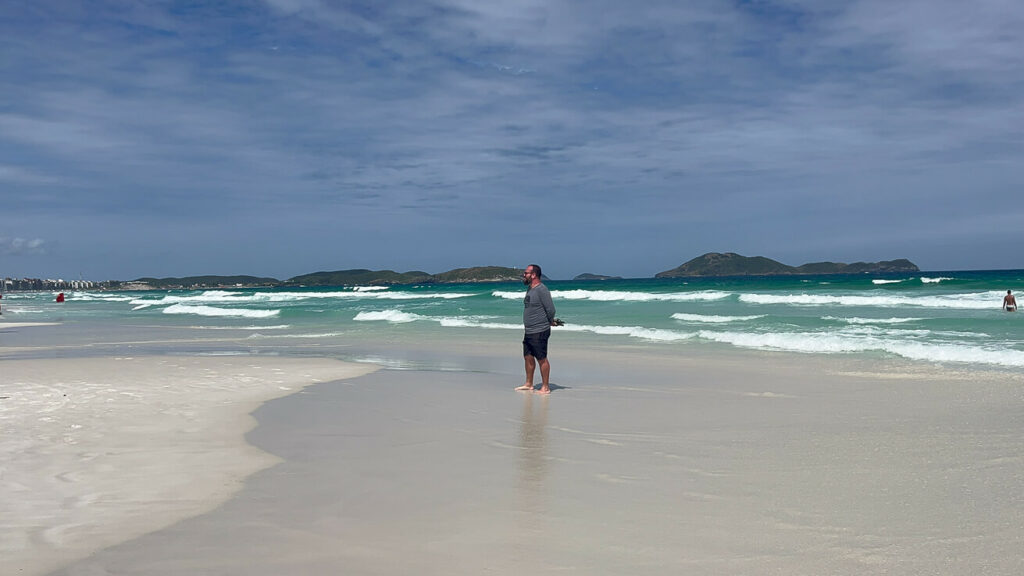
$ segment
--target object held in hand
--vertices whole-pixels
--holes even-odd
[[[553,326],[564,326],[564,322],[560,319],[559,318],[555,318],[552,323]]]

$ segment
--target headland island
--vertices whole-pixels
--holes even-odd
[[[497,266],[479,266],[455,269],[435,274],[422,271],[399,272],[387,270],[352,269],[332,271],[319,271],[281,280],[275,278],[240,275],[225,276],[211,275],[157,278],[145,277],[127,281],[111,280],[100,282],[89,282],[87,287],[105,290],[132,290],[279,287],[305,287],[358,285],[369,286],[472,283],[494,283],[519,281],[522,269]],[[906,259],[872,262],[841,263],[824,261],[793,267],[763,256],[749,257],[730,252],[722,253],[712,252],[694,258],[674,268],[656,273],[655,278],[809,275],[880,274],[914,273],[921,271],[915,264]],[[60,280],[16,279],[4,279],[4,289],[9,291],[26,290],[59,290],[76,288],[79,283]],[[617,276],[586,273],[574,276],[573,281],[598,281],[623,279]]]

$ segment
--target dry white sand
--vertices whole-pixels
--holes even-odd
[[[950,370],[904,362],[875,363],[803,356],[743,353],[710,356],[649,354],[641,347],[573,349],[563,344],[552,357],[554,392],[550,397],[512,392],[521,379],[519,362],[509,358],[504,369],[476,372],[380,371],[357,380],[359,386],[318,386],[261,407],[250,441],[284,458],[280,464],[250,477],[244,489],[221,508],[103,551],[63,570],[59,574],[236,575],[324,574],[429,575],[473,574],[524,575],[888,575],[978,574],[1015,576],[1024,573],[1024,389],[1020,373]]]
[[[33,575],[45,573],[108,546],[159,529],[214,508],[240,489],[246,476],[278,462],[276,458],[246,443],[243,435],[255,425],[250,412],[266,400],[290,394],[310,384],[359,376],[374,370],[371,366],[320,359],[294,359],[274,357],[161,357],[22,360],[0,360],[0,556],[5,574]]]

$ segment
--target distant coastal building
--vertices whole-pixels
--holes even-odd
[[[72,290],[92,289],[100,287],[100,283],[90,281],[80,280],[66,281],[62,279],[14,278],[3,278],[3,291],[39,291]]]

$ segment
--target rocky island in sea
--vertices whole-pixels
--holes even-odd
[[[497,266],[480,266],[455,269],[435,274],[422,271],[397,272],[392,270],[353,269],[315,272],[294,277],[283,281],[275,278],[240,275],[226,276],[211,275],[161,278],[146,277],[128,281],[111,280],[98,284],[98,288],[104,290],[201,289],[218,288],[350,286],[476,283],[516,282],[521,278],[522,269]],[[866,273],[884,274],[920,272],[919,268],[907,259],[873,262],[858,262],[850,264],[831,262],[810,263],[795,267],[761,256],[749,257],[731,253],[707,253],[670,270],[657,273],[656,278],[739,276],[859,274]],[[587,273],[574,276],[573,281],[592,280],[621,280],[621,277]],[[18,286],[11,284],[7,290],[18,290]]]
[[[907,259],[901,259],[871,263],[861,262],[850,264],[830,262],[810,263],[795,267],[761,256],[749,257],[731,253],[708,253],[693,259],[673,269],[657,273],[654,278],[734,276],[810,275],[851,274],[873,273],[877,274],[908,273],[920,272],[919,268]]]
[[[601,275],[589,273],[585,273],[576,276],[572,279],[575,281],[596,280],[620,280],[624,278],[617,276],[613,276]]]
[[[126,282],[111,281],[109,288],[126,290],[224,288],[247,287],[354,286],[465,283],[491,283],[517,281],[521,278],[522,269],[494,266],[459,268],[436,274],[419,271],[398,272],[391,270],[352,269],[332,271],[321,271],[297,276],[283,281],[273,278],[246,276],[202,276],[151,278],[141,278]]]

